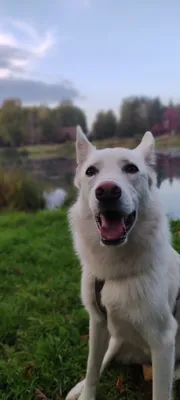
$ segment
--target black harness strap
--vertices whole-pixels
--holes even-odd
[[[177,303],[180,298],[180,286],[177,294],[176,300],[173,311],[173,316],[175,317],[177,310]],[[180,254],[179,255],[180,257]]]
[[[105,317],[107,317],[107,313],[106,309],[103,305],[101,301],[101,293],[104,286],[105,282],[104,280],[100,280],[96,278],[95,281],[95,290],[96,302],[98,307],[102,314],[104,314]]]
[[[177,310],[177,303],[180,298],[180,287],[176,298],[176,300],[175,305],[173,311],[173,316],[175,317]]]

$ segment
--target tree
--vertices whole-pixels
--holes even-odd
[[[145,97],[130,97],[123,100],[120,110],[119,130],[118,128],[118,131],[119,135],[131,137],[138,134],[142,134],[145,130],[150,129],[149,124],[149,117],[148,119],[149,111],[149,99]]]
[[[31,106],[27,107],[24,107],[25,119],[25,131],[24,144],[27,144],[34,145],[42,142],[42,128],[40,124],[40,120],[39,115],[40,107],[36,106]]]
[[[63,127],[67,127],[80,125],[84,132],[87,133],[87,123],[86,116],[83,110],[80,108],[70,103],[64,102],[66,103],[62,103],[59,107],[57,107],[55,111],[55,115],[56,123]]]
[[[176,132],[178,120],[177,112],[177,108],[175,107],[174,106],[172,102],[171,101],[165,112],[164,118],[168,123],[168,131],[172,133]]]
[[[163,119],[164,107],[161,102],[159,98],[155,98],[150,101],[149,114],[149,123],[151,127],[155,124],[161,124]]]
[[[122,104],[120,111],[120,116],[118,134],[126,136],[133,136],[139,134],[143,134],[147,130],[154,129],[159,132],[162,131],[163,119],[164,112],[165,108],[162,104],[159,98],[152,99],[144,96],[138,97],[130,97],[125,99]]]
[[[64,101],[54,109],[46,106],[22,106],[20,99],[10,99],[3,102],[0,111],[0,147],[5,145],[15,147],[31,144],[32,145],[42,143],[59,143],[67,140],[74,140],[75,136],[75,126],[80,125],[85,133],[87,130],[87,122],[85,113],[81,108],[76,106],[70,101]],[[124,136],[131,137],[135,135],[141,135],[147,130],[152,130],[156,136],[165,132],[180,133],[180,104],[176,104],[171,103],[165,107],[159,98],[150,98],[143,96],[134,96],[124,99],[121,106],[118,121],[112,109],[105,111],[101,111],[97,114],[94,122],[92,128],[91,136],[98,139],[111,138],[115,136]]]
[[[13,100],[8,100],[4,102],[0,110],[0,136],[4,143],[4,144],[9,145],[13,147],[17,147],[21,145],[23,141],[24,127],[25,122],[23,108],[21,107],[21,103],[19,100],[15,100],[11,99]]]
[[[39,125],[41,129],[41,138],[42,136],[41,142],[44,143],[52,143],[56,141],[55,129],[55,125],[54,116],[53,110],[51,110],[47,107],[40,106],[38,114],[39,124]]]
[[[55,143],[59,141],[61,136],[61,128],[66,127],[73,127],[80,125],[85,133],[87,130],[87,123],[84,111],[80,108],[67,101],[64,102],[56,108],[51,109],[51,108],[43,106],[30,106],[22,107],[20,100],[10,100],[5,101],[0,109],[0,145],[4,144],[10,146],[18,146],[28,144],[34,145],[40,143]]]
[[[113,137],[116,135],[117,127],[117,120],[115,115],[112,110],[108,110],[107,112],[102,111],[97,114],[96,117],[96,118],[93,124],[92,131],[92,136],[97,139],[103,139]]]
[[[180,134],[180,104],[177,104],[176,107],[177,122],[177,129],[176,127],[177,134]]]

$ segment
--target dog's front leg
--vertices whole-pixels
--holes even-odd
[[[172,386],[174,370],[174,355],[175,343],[170,343],[163,346],[159,349],[153,349],[152,352],[153,379],[153,400],[171,400],[172,396]]]
[[[107,324],[105,320],[98,320],[91,316],[90,319],[90,331],[89,352],[86,376],[85,380],[85,384],[81,395],[80,396],[79,400],[95,400],[97,384],[98,384],[101,366],[104,355],[107,348],[108,342],[109,337],[107,328]]]
[[[151,353],[152,357],[153,377],[153,400],[172,400],[172,389],[174,369],[175,355],[175,344],[176,328],[177,324],[173,317],[171,317],[171,328],[160,334],[160,339],[157,343],[152,340]]]

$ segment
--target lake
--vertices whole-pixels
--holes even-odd
[[[1,165],[13,168],[17,166],[33,174],[36,179],[39,180],[46,189],[64,188],[67,189],[72,183],[76,164],[74,159],[63,158],[39,159],[34,160],[27,157],[20,157],[16,154],[11,152],[11,157],[7,150],[2,157],[1,154],[0,163]],[[180,149],[174,149],[170,151],[159,151],[157,154],[157,164],[156,168],[157,174],[157,181],[160,192],[160,195],[166,212],[172,219],[180,219]]]
[[[156,169],[157,173],[157,181],[160,192],[161,199],[165,209],[166,213],[173,219],[180,219],[180,149],[175,150],[157,153],[157,165]]]

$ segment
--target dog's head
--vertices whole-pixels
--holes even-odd
[[[133,230],[139,215],[143,213],[147,206],[155,178],[152,166],[155,160],[154,153],[154,140],[151,132],[146,132],[139,146],[133,150],[122,148],[116,148],[97,150],[88,140],[82,131],[78,126],[77,131],[76,149],[77,155],[77,167],[75,179],[75,184],[79,189],[82,212],[84,208],[88,208],[94,221],[95,227],[99,232],[101,242],[106,245],[112,245],[123,244],[127,241],[129,233]]]

